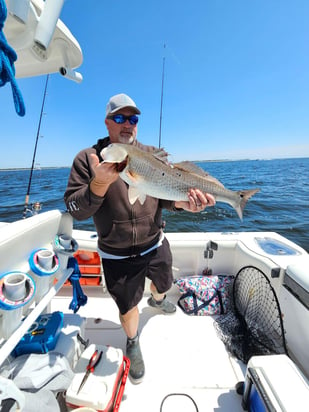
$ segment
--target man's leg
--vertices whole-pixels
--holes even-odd
[[[147,301],[149,306],[159,309],[166,314],[172,314],[176,312],[176,307],[173,303],[169,302],[166,298],[166,294],[164,293],[159,293],[153,282],[152,281],[150,285],[151,295],[152,295]]]
[[[145,372],[145,368],[143,359],[139,343],[138,329],[139,321],[139,314],[138,307],[136,306],[124,314],[120,314],[120,320],[123,328],[127,336],[126,352],[126,356],[130,359],[130,367],[129,374],[134,384],[135,383],[140,383],[144,376]]]
[[[120,314],[120,318],[121,324],[128,338],[133,338],[137,335],[139,322],[139,313],[137,305],[130,310],[126,313],[124,315]]]
[[[153,297],[156,301],[160,301],[164,299],[165,295],[165,293],[160,294],[157,290],[157,289],[152,281],[150,285],[150,290]]]
[[[174,304],[170,302],[166,299],[166,293],[171,287],[173,282],[172,265],[172,256],[169,244],[165,237],[161,245],[149,256],[150,258],[147,277],[151,279],[150,290],[152,295],[147,301],[149,306],[159,309],[166,314],[171,314],[176,312],[176,308]]]

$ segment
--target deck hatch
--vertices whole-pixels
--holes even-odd
[[[261,249],[265,252],[272,255],[289,256],[295,255],[299,255],[301,253],[295,249],[287,244],[276,239],[268,237],[255,237],[255,240]]]

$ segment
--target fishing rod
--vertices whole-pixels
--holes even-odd
[[[163,58],[162,75],[161,93],[161,97],[160,112],[160,116],[159,133],[159,148],[161,148],[161,138],[162,120],[163,102],[164,81],[165,71],[165,54],[164,52]],[[164,43],[164,48],[165,50],[166,46]]]
[[[32,161],[32,165],[31,167],[28,185],[25,201],[23,213],[23,218],[26,218],[26,215],[29,209],[28,209],[30,193],[32,179],[35,162],[38,140],[40,136],[40,132],[41,124],[43,113],[47,91],[47,87],[49,78],[49,74],[47,74],[43,98],[39,120],[35,144]],[[38,212],[41,208],[39,203],[37,201],[33,206],[33,210],[34,212]]]

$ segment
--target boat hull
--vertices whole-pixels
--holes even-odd
[[[245,379],[246,365],[230,354],[219,337],[214,326],[215,319],[211,316],[187,316],[178,307],[175,316],[166,316],[147,306],[147,299],[150,293],[149,284],[147,280],[144,297],[139,305],[140,315],[140,339],[146,366],[146,375],[143,383],[139,386],[127,383],[121,407],[122,412],[144,411],[147,404],[147,411],[157,411],[166,395],[177,392],[186,393],[194,399],[203,411],[212,411],[219,407],[224,411],[241,411],[241,397],[236,393],[235,385]],[[59,268],[51,277],[40,299],[22,307],[11,334],[4,337],[3,326],[7,320],[8,311],[0,310],[0,364],[4,367],[6,359],[40,314],[58,311],[84,319],[83,327],[74,329],[75,339],[72,347],[76,348],[76,331],[82,329],[83,337],[94,344],[118,347],[125,353],[125,336],[120,324],[117,307],[107,292],[101,266],[95,265],[93,276],[101,278],[98,284],[83,284],[83,291],[88,298],[87,304],[81,306],[75,315],[69,308],[72,301],[72,287],[67,281],[73,271],[67,268],[68,259],[80,250],[85,254],[95,254],[97,250],[96,232],[74,230],[72,217],[67,213],[53,210],[0,227],[0,254],[6,258],[0,260],[0,275],[14,271],[21,271],[34,278],[37,285],[42,281],[29,264],[29,257],[38,249],[51,249],[59,258]],[[264,275],[275,293],[281,308],[288,354],[299,371],[309,378],[308,332],[309,312],[307,307],[309,286],[309,256],[305,250],[274,232],[245,232],[225,233],[213,232],[209,233],[166,233],[173,254],[173,272],[175,278],[203,273],[207,269],[208,273],[235,277],[243,268],[252,267]],[[185,401],[182,396],[164,400],[175,410],[179,410]],[[71,236],[71,249],[60,248],[59,235]],[[180,294],[174,285],[168,293],[168,298],[176,304]],[[70,359],[74,366],[80,353],[80,347]],[[91,276],[91,265],[85,265],[87,269],[86,277]]]

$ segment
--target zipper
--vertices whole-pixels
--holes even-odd
[[[131,208],[131,213],[132,231],[132,252],[134,252],[135,247],[137,243],[137,238],[136,221],[136,217],[133,205]]]

